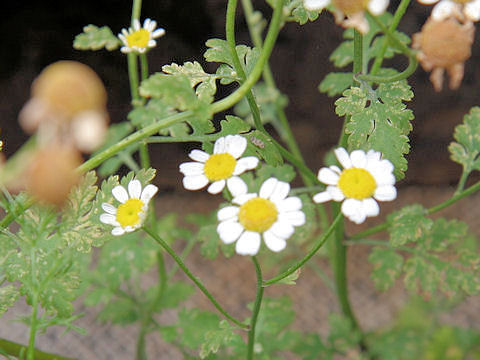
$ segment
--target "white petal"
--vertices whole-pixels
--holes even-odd
[[[354,199],[346,199],[342,204],[341,209],[342,213],[350,220],[355,223],[359,224],[364,222],[366,218],[366,215],[363,210],[362,203],[361,201]]]
[[[133,24],[133,28],[135,31],[139,30],[141,26],[139,21],[138,19],[134,19]]]
[[[225,221],[220,223],[217,227],[217,231],[222,242],[228,244],[232,243],[238,239],[244,230],[243,226],[239,222],[235,221]]]
[[[380,211],[378,204],[375,200],[371,198],[367,198],[367,199],[362,200],[362,206],[363,210],[367,217],[378,216],[378,215]]]
[[[148,41],[147,46],[147,47],[151,48],[156,47],[156,41],[152,39]]]
[[[259,192],[259,196],[266,199],[270,198],[270,197],[274,191],[278,181],[276,178],[270,178],[266,180],[265,180],[261,187]]]
[[[453,2],[449,0],[441,0],[433,9],[431,15],[433,19],[437,21],[441,21],[447,18],[453,14],[455,13],[456,9],[458,6]]]
[[[213,152],[214,154],[225,153],[226,147],[225,141],[225,137],[221,137],[217,139],[214,145],[214,150]]]
[[[278,181],[275,187],[273,192],[270,197],[271,201],[276,203],[286,198],[288,195],[290,191],[290,186],[287,182],[279,181]]]
[[[121,227],[117,227],[113,229],[112,229],[111,233],[113,234],[111,235],[119,236],[124,234],[125,232],[125,230]]]
[[[275,252],[278,252],[282,250],[286,247],[286,243],[285,239],[277,237],[277,236],[270,231],[266,231],[263,235],[266,246],[271,250]]]
[[[236,244],[236,252],[241,255],[256,255],[260,247],[261,238],[259,233],[249,231],[245,231],[238,240]]]
[[[334,152],[339,162],[342,166],[344,169],[353,167],[349,156],[347,151],[343,148],[338,148],[334,150]]]
[[[155,23],[157,22],[148,18],[146,19],[145,19],[143,27],[147,30],[151,32],[152,31],[156,28],[157,24]]]
[[[464,6],[464,13],[466,17],[472,21],[476,22],[480,20],[480,0],[476,0],[468,2]]]
[[[329,167],[332,170],[337,174],[340,175],[342,171],[341,170],[338,166],[334,165],[333,165]]]
[[[327,191],[323,191],[325,192],[318,193],[313,196],[313,201],[316,203],[323,203],[329,201],[333,199],[329,192]]]
[[[305,214],[301,211],[293,211],[291,212],[279,213],[278,217],[278,221],[282,222],[284,221],[294,226],[301,226],[305,224],[305,219],[306,221]]]
[[[366,157],[367,155],[367,160],[369,163],[372,162],[379,162],[381,157],[381,153],[373,150],[374,149],[371,149],[367,152]]]
[[[365,167],[367,163],[367,158],[365,152],[362,150],[354,150],[350,155],[351,162],[353,167],[361,168],[365,168]]]
[[[105,213],[100,215],[100,220],[102,223],[114,226],[119,226],[119,224],[117,221],[115,216],[111,214],[105,214]]]
[[[128,185],[128,191],[130,198],[134,198],[139,199],[142,191],[142,187],[140,181],[138,180],[131,180]]]
[[[337,201],[342,201],[345,199],[345,195],[343,193],[338,187],[334,186],[327,186],[326,190],[330,195],[332,199],[333,200],[339,202]]]
[[[257,157],[253,156],[248,156],[250,157],[245,157],[238,160],[235,167],[233,174],[234,175],[239,175],[248,170],[254,169],[258,166],[259,160]]]
[[[211,184],[207,189],[207,191],[211,194],[217,194],[221,192],[224,189],[226,182],[223,178],[222,180],[216,181]]]
[[[287,198],[282,200],[275,203],[279,212],[296,211],[301,209],[302,207],[302,202],[300,198],[296,197],[289,197]]]
[[[227,152],[232,155],[235,159],[238,159],[244,152],[247,146],[247,139],[240,135],[228,135],[225,139],[225,152]]]
[[[119,202],[124,203],[129,199],[128,194],[124,187],[120,185],[116,185],[112,190],[112,193],[113,195]]]
[[[108,203],[102,203],[102,209],[107,213],[112,215],[116,215],[117,211],[117,209],[112,205]]]
[[[228,179],[227,180],[227,187],[231,194],[234,198],[247,193],[248,192],[248,188],[244,181],[239,177],[238,176],[234,176]]]
[[[368,4],[368,9],[372,15],[378,16],[379,15],[383,14],[387,8],[389,4],[389,0],[370,0]]]
[[[254,193],[248,193],[246,194],[242,194],[238,196],[237,196],[231,201],[234,203],[239,205],[243,205],[245,203],[249,200],[258,196]]]
[[[158,191],[158,187],[152,184],[148,184],[143,190],[140,197],[141,201],[147,204],[151,199],[157,192]]]
[[[308,10],[321,10],[327,6],[330,2],[330,0],[304,0],[304,7]]]
[[[124,47],[121,47],[120,51],[123,53],[128,53],[132,52],[132,49],[131,48],[127,46],[122,46]]]
[[[236,217],[239,211],[239,207],[235,206],[226,206],[218,211],[217,214],[217,218],[219,221],[223,221],[234,218]]]
[[[377,187],[387,185],[391,185],[395,184],[395,177],[392,173],[386,172],[371,172],[374,177]]]
[[[186,162],[179,165],[179,171],[186,176],[199,175],[203,174],[204,172],[204,164],[200,162]]]
[[[193,160],[204,163],[205,162],[209,159],[210,155],[207,153],[201,150],[195,149],[190,152],[188,156]]]
[[[206,176],[202,175],[196,175],[194,176],[185,176],[183,179],[183,183],[184,187],[188,190],[197,190],[201,189],[206,186],[209,182],[208,178]]]
[[[440,0],[418,0],[418,2],[422,3],[420,4],[430,5],[438,2]]]
[[[319,170],[318,177],[319,181],[320,181],[325,184],[330,185],[336,185],[338,182],[339,176],[333,169],[324,167]]]
[[[165,29],[161,28],[156,29],[158,30],[153,31],[152,36],[153,38],[157,38],[162,36],[166,33]]]
[[[273,233],[274,234],[278,237],[285,239],[288,239],[294,232],[294,226],[286,222],[284,222],[276,221],[268,231]]]
[[[397,192],[395,187],[393,186],[388,185],[384,186],[381,186],[376,189],[374,194],[374,198],[380,201],[391,201],[395,199],[397,195]]]

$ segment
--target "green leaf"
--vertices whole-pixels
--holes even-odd
[[[186,62],[181,66],[175,63],[168,65],[164,65],[161,70],[165,73],[174,75],[181,74],[185,75],[190,81],[191,88],[196,88],[196,93],[199,98],[207,103],[211,103],[217,90],[216,85],[216,80],[219,75],[210,74],[206,73],[198,62],[194,61],[195,62]]]
[[[375,92],[368,92],[360,88],[354,88],[346,90],[341,98],[336,101],[336,111],[338,115],[350,115],[351,119],[347,124],[345,131],[349,135],[348,144],[350,149],[376,150],[382,153],[383,157],[391,161],[394,166],[394,174],[398,180],[404,177],[404,173],[407,168],[407,162],[404,156],[410,150],[408,135],[412,128],[410,121],[414,118],[412,112],[406,108],[402,101],[410,101],[413,95],[406,81],[401,81],[380,85]]]
[[[239,134],[243,134],[251,130],[251,126],[246,122],[240,118],[235,116],[230,115],[226,115],[225,120],[221,120],[220,123],[221,129],[218,133],[219,136],[234,135]]]
[[[16,302],[19,296],[19,291],[17,287],[12,284],[8,284],[8,285],[0,287],[0,317]]]
[[[214,331],[218,329],[220,318],[215,314],[197,309],[191,309],[187,310],[185,308],[179,311],[177,327],[181,335],[178,339],[182,345],[193,350],[199,348],[204,343],[206,334],[210,331]]]
[[[331,72],[323,79],[318,88],[320,92],[325,93],[331,97],[342,94],[346,89],[350,88],[353,84],[353,73],[348,72],[346,73],[339,73]]]
[[[301,267],[294,272],[288,276],[277,282],[277,283],[281,284],[292,285],[296,285],[296,281],[299,277],[301,272]]]
[[[255,130],[245,135],[249,141],[248,148],[254,151],[254,154],[258,157],[265,160],[266,163],[272,166],[278,166],[283,164],[283,158],[279,152],[277,148],[270,138],[263,133],[257,130]]]
[[[167,286],[163,296],[160,304],[161,308],[178,308],[179,304],[185,301],[192,296],[195,291],[194,286],[183,282],[170,282]]]
[[[292,13],[293,19],[301,25],[303,25],[309,21],[313,21],[317,19],[319,16],[319,12],[317,11],[312,11],[308,10],[303,6],[303,2],[301,2],[293,9]]]
[[[418,204],[416,204],[407,206],[402,209],[391,214],[387,218],[387,220],[390,225],[388,230],[390,234],[390,242],[393,247],[401,246],[409,242],[415,242],[425,237],[425,234],[429,232],[433,225],[433,221],[425,217],[427,213],[425,208]]]
[[[209,354],[216,354],[220,348],[220,346],[228,346],[234,343],[243,342],[240,336],[233,331],[237,329],[232,326],[225,320],[221,320],[218,325],[216,329],[205,332],[204,341],[201,345],[201,347],[199,355],[201,359],[205,359]]]
[[[396,279],[402,274],[404,260],[402,256],[396,253],[394,249],[379,247],[374,247],[368,259],[372,264],[373,268],[371,276],[377,289],[381,291],[386,291],[394,284]]]
[[[110,322],[114,324],[123,325],[133,324],[140,319],[139,307],[135,302],[130,299],[124,298],[118,298],[108,302],[98,315],[99,321],[104,322]]]
[[[452,160],[462,165],[464,170],[467,174],[474,170],[480,170],[480,160],[478,156],[480,153],[480,107],[473,107],[470,111],[464,118],[463,124],[456,126],[454,134],[454,137],[457,142],[452,142],[449,147]]]
[[[77,251],[82,252],[90,252],[93,246],[101,246],[108,237],[104,226],[99,224],[97,217],[99,216],[94,205],[93,200],[97,193],[97,188],[96,184],[97,178],[92,170],[85,175],[80,185],[76,186],[69,195],[67,204],[63,212],[62,221],[59,227],[58,231],[64,242],[65,246],[73,248]]]
[[[120,40],[114,35],[108,26],[104,26],[100,28],[94,25],[89,24],[83,28],[83,33],[76,35],[74,42],[73,47],[78,50],[98,50],[104,48],[110,51],[117,49],[121,44]]]

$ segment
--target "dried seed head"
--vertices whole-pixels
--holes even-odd
[[[48,146],[37,150],[32,158],[26,174],[27,180],[26,188],[28,192],[41,202],[58,206],[63,205],[67,198],[73,186],[79,182],[80,176],[76,169],[83,161],[79,152],[73,147],[57,144],[52,144]]]
[[[46,67],[37,78],[32,85],[32,97],[41,100],[49,107],[51,111],[69,119],[82,111],[99,109],[102,110],[106,108],[106,91],[102,82],[94,71],[86,65],[73,61],[60,61]]]
[[[369,0],[332,0],[332,4],[336,7],[335,8],[341,11],[346,15],[349,16],[357,13],[362,12],[368,7]]]
[[[474,38],[474,25],[470,22],[462,24],[452,17],[441,21],[437,21],[430,18],[422,28],[420,33],[414,34],[413,38],[412,47],[420,50],[417,57],[425,71],[432,71],[431,80],[434,86],[437,91],[441,90],[443,81],[443,73],[446,69],[450,77],[450,88],[455,89],[459,87],[463,74],[464,63],[471,55],[471,48]]]

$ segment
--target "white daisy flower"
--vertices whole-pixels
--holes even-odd
[[[343,201],[341,209],[343,214],[355,223],[359,224],[365,221],[366,217],[377,216],[379,213],[379,206],[375,200],[382,201],[390,201],[396,199],[396,190],[394,186],[395,180],[393,173],[394,168],[391,162],[385,159],[381,159],[381,153],[370,149],[366,154],[363,150],[355,150],[349,155],[344,148],[337,148],[335,152],[337,159],[344,169],[343,171],[336,166],[332,166],[320,169],[318,175],[318,179],[322,182],[328,185],[326,191],[316,194],[312,199],[317,203],[322,203],[330,200],[339,201]]]
[[[287,197],[290,190],[290,185],[275,178],[269,178],[262,185],[258,195],[254,193],[247,193],[247,185],[235,187],[234,197],[232,201],[235,205],[224,207],[218,211],[217,217],[220,222],[217,228],[217,232],[224,243],[229,244],[236,241],[236,252],[241,255],[256,255],[259,250],[262,236],[267,247],[277,253],[286,247],[286,241],[294,232],[294,227],[303,225],[305,221],[305,214],[301,211],[302,203],[299,197]]]
[[[214,145],[214,150],[212,155],[200,150],[194,150],[190,152],[189,157],[196,162],[188,162],[180,164],[180,172],[184,174],[183,183],[184,187],[189,190],[198,190],[203,188],[209,183],[211,183],[207,190],[210,194],[217,194],[221,192],[226,184],[231,193],[234,186],[244,182],[237,176],[248,170],[255,169],[259,162],[258,158],[252,156],[240,158],[247,146],[247,139],[240,135],[228,135],[228,136],[217,139]]]
[[[355,28],[363,34],[368,33],[369,29],[369,25],[363,13],[367,10],[373,15],[376,16],[383,14],[389,5],[389,0],[347,0],[349,1],[341,0],[304,0],[304,6],[307,10],[316,11],[321,11],[332,3],[333,7],[333,11],[336,23],[348,28],[349,27]]]
[[[114,226],[112,233],[114,235],[121,235],[127,232],[131,232],[141,227],[145,219],[148,208],[148,203],[157,192],[158,188],[154,185],[150,184],[143,189],[139,180],[131,180],[128,185],[128,192],[123,186],[119,185],[115,186],[112,191],[113,196],[121,203],[117,208],[108,203],[102,203],[102,209],[106,212],[100,216],[100,221],[106,224]]]
[[[120,50],[124,53],[136,52],[137,53],[145,53],[149,49],[155,47],[156,43],[155,39],[164,35],[166,31],[162,28],[155,29],[157,25],[155,21],[148,18],[145,21],[142,28],[138,19],[135,19],[133,23],[133,28],[131,27],[127,29],[122,29],[122,33],[117,35],[124,45]]]
[[[472,22],[476,22],[480,20],[480,0],[459,0],[455,1],[449,0],[417,0],[421,3],[427,5],[436,4],[432,11],[431,15],[434,20],[438,21],[442,21],[450,17],[454,17],[461,21],[464,21],[464,17]]]

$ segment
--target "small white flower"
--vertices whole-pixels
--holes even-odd
[[[343,171],[336,166],[332,166],[320,169],[318,175],[318,179],[322,182],[328,185],[326,191],[316,194],[312,199],[319,204],[330,200],[339,201],[343,201],[341,209],[343,214],[355,223],[359,224],[365,221],[366,217],[375,216],[379,215],[379,206],[375,200],[382,201],[390,201],[396,198],[396,190],[394,186],[395,180],[393,173],[394,168],[391,162],[385,159],[381,159],[381,153],[371,150],[366,153],[362,150],[355,150],[349,155],[344,148],[337,148],[335,152],[337,159],[344,169]]]
[[[221,192],[226,185],[233,194],[235,185],[242,186],[243,180],[237,176],[248,170],[255,169],[259,162],[258,158],[252,156],[240,158],[247,146],[247,141],[242,135],[228,135],[228,136],[217,139],[214,146],[214,150],[212,155],[200,150],[194,150],[190,152],[189,157],[196,162],[188,162],[180,164],[180,172],[184,174],[183,183],[184,187],[189,190],[199,190],[211,183],[207,190],[210,194],[217,194]]]
[[[148,203],[157,192],[158,188],[154,185],[150,184],[143,189],[139,180],[131,180],[128,185],[128,192],[123,186],[119,185],[115,186],[112,190],[113,197],[121,203],[117,208],[108,203],[102,203],[102,209],[106,212],[100,216],[100,221],[106,224],[114,226],[112,233],[114,235],[121,235],[127,232],[131,232],[141,227],[145,219],[148,208]]]
[[[133,23],[133,28],[131,27],[127,29],[122,29],[122,33],[117,35],[124,45],[120,50],[124,53],[136,52],[137,53],[145,53],[149,49],[155,47],[156,43],[155,39],[164,35],[166,31],[162,28],[155,29],[157,25],[155,21],[148,18],[145,21],[142,28],[138,19],[135,19]]]
[[[262,185],[258,195],[254,193],[247,193],[247,187],[243,182],[243,187],[236,187],[232,201],[233,205],[222,208],[218,212],[217,217],[220,222],[217,228],[217,232],[224,243],[229,244],[236,241],[236,252],[241,255],[256,255],[259,250],[262,236],[267,247],[277,253],[286,247],[286,241],[294,232],[294,227],[303,225],[305,221],[305,214],[301,211],[302,203],[299,197],[287,197],[290,190],[290,185],[275,178],[269,178]]]
[[[461,21],[464,21],[464,17],[473,22],[476,22],[480,20],[480,0],[461,1],[443,0],[417,0],[421,3],[427,5],[436,4],[432,11],[432,18],[437,21],[442,21],[450,17],[454,17]]]
[[[369,25],[364,15],[364,11],[368,10],[372,15],[377,16],[383,14],[389,5],[389,0],[350,0],[346,1],[340,0],[304,0],[304,6],[307,10],[314,11],[321,11],[332,3],[333,7],[333,11],[336,23],[348,28],[349,27],[355,28],[363,34],[368,33],[369,29]]]

